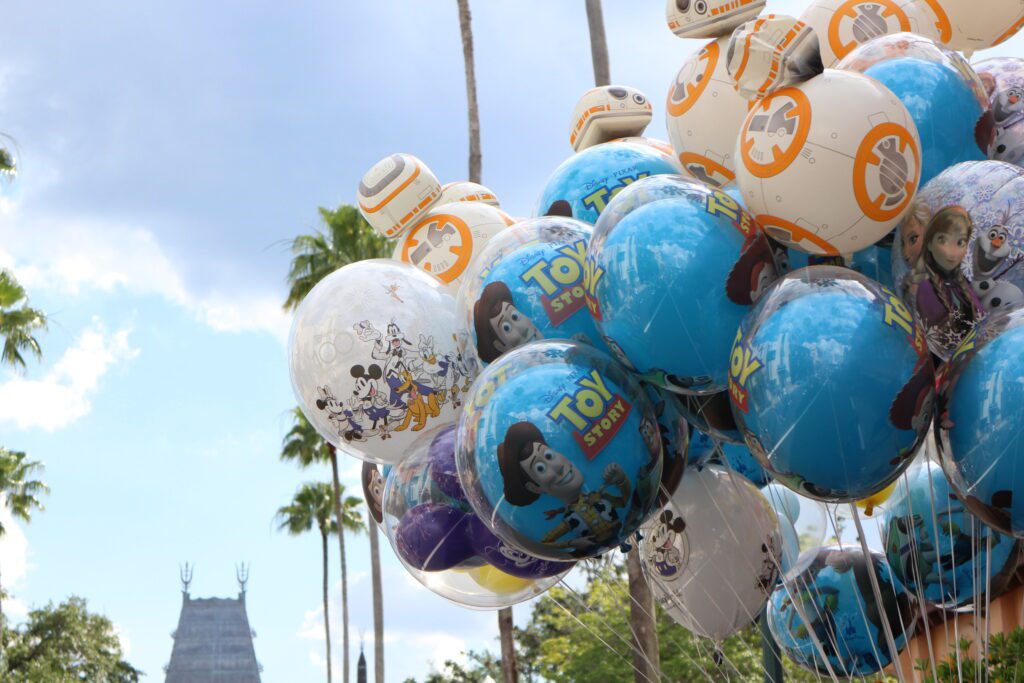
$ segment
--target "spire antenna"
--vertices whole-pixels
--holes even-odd
[[[194,564],[190,565],[187,561],[183,566],[179,566],[179,571],[182,588],[182,592],[187,595],[189,592],[190,585],[192,581],[194,572]]]

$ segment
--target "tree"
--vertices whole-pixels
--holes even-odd
[[[8,656],[8,668],[9,680],[26,681],[88,681],[92,683],[137,683],[143,673],[124,660],[120,641],[110,620],[102,616],[89,613],[85,599],[73,596],[55,607],[50,603],[44,608],[30,611],[27,625],[13,631]]]
[[[40,497],[49,491],[45,483],[31,478],[37,472],[43,470],[43,465],[39,462],[27,460],[26,454],[0,447],[0,497],[5,505],[10,511],[13,518],[29,523],[34,509],[44,510]],[[3,672],[4,644],[5,635],[2,618],[2,605],[0,605],[0,672]],[[6,534],[6,528],[0,522],[0,539]]]
[[[926,659],[919,659],[914,668],[922,673],[922,680],[926,683],[953,683],[970,680],[1016,682],[1024,678],[1024,671],[1021,671],[1020,662],[1024,660],[1024,629],[1016,628],[1008,633],[995,633],[990,636],[987,659],[983,656],[978,660],[967,655],[972,642],[965,639],[950,645],[950,654],[937,662],[937,671],[933,672],[930,661]],[[959,662],[957,656],[958,645],[960,653]]]
[[[610,85],[610,68],[606,36],[604,26],[601,0],[585,0],[595,82],[596,86]]]
[[[299,235],[292,241],[291,249],[293,256],[288,276],[289,292],[284,305],[285,310],[295,310],[306,295],[320,280],[344,265],[369,258],[386,258],[390,253],[391,247],[387,240],[375,232],[355,207],[343,205],[334,211],[320,207],[319,211],[325,227],[312,234]],[[341,518],[339,481],[336,449],[320,439],[299,408],[295,408],[295,425],[286,437],[282,453],[282,459],[297,459],[303,468],[325,456],[332,469],[332,481],[335,486],[335,516]],[[369,526],[374,622],[375,682],[384,683],[383,603],[378,536],[378,528],[371,522]],[[293,438],[297,438],[291,455],[286,455],[287,445]],[[342,539],[339,538],[339,553],[344,554]],[[318,439],[324,451],[318,450],[314,442]],[[349,650],[346,646],[346,663]]]
[[[328,596],[329,589],[328,576],[328,536],[337,530],[332,518],[333,514],[332,490],[329,484],[317,482],[304,484],[295,494],[291,503],[278,509],[276,517],[279,522],[279,529],[285,530],[292,535],[300,535],[309,531],[316,527],[321,535],[322,549],[324,626],[327,668],[327,682],[331,683],[332,675]]]
[[[46,329],[46,316],[40,311],[28,306],[26,292],[9,270],[0,270],[0,337],[3,337],[3,348],[0,354],[0,362],[17,367],[24,368],[26,364],[23,354],[29,352],[37,358],[41,358],[41,349],[33,333]]]
[[[344,658],[344,681],[347,683],[349,668],[348,604],[347,597],[347,569],[344,540],[344,532],[361,533],[366,529],[361,515],[358,510],[363,503],[362,499],[354,496],[345,496],[345,488],[336,480],[334,486],[337,493],[333,498],[336,509],[336,525],[341,551],[341,575],[343,636]]]
[[[467,107],[469,127],[469,149],[468,180],[477,183],[481,182],[482,168],[482,156],[480,138],[480,126],[475,74],[475,64],[473,40],[469,0],[457,0],[461,36],[464,60],[465,77],[467,94]]]

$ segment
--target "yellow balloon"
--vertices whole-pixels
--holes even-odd
[[[479,567],[466,571],[480,586],[496,594],[509,594],[518,592],[527,588],[532,584],[531,580],[509,575],[490,565]]]
[[[856,502],[856,505],[865,511],[866,516],[871,517],[876,506],[878,506],[890,497],[896,486],[895,481],[886,488],[873,495]]]

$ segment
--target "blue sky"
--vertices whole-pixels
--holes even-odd
[[[288,256],[281,242],[316,225],[318,207],[353,201],[358,177],[377,159],[396,150],[418,154],[446,182],[465,177],[466,123],[462,57],[455,3],[199,1],[93,3],[11,3],[4,7],[0,49],[0,129],[17,139],[23,175],[0,191],[0,265],[13,268],[52,321],[42,340],[46,359],[23,374],[0,373],[0,442],[45,462],[52,493],[43,512],[27,527],[14,526],[0,548],[4,585],[15,593],[15,619],[29,607],[77,593],[116,622],[133,663],[161,681],[180,605],[178,564],[196,562],[193,596],[233,595],[235,561],[253,564],[248,603],[266,681],[322,679],[319,543],[315,537],[290,538],[273,530],[272,515],[302,481],[325,473],[302,473],[276,459],[292,400],[283,345],[289,319],[280,311]],[[528,215],[547,175],[569,154],[568,129],[572,106],[593,81],[583,2],[473,2],[485,180],[513,215]],[[419,588],[384,547],[388,681],[418,676],[466,647],[496,649],[494,616],[461,610]],[[663,24],[663,2],[605,2],[613,81],[641,88],[657,105],[649,135],[664,137],[662,100],[681,62],[702,42],[677,40]],[[361,629],[371,635],[367,541],[350,541],[353,643]],[[345,481],[356,488],[358,462],[345,464]],[[802,2],[778,2],[769,8],[794,14]],[[1019,37],[995,54],[1021,54]]]

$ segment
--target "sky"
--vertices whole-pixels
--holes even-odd
[[[303,472],[277,459],[293,401],[284,348],[290,318],[282,310],[290,238],[317,227],[317,207],[353,203],[359,178],[377,159],[399,150],[420,156],[444,182],[465,179],[467,151],[464,74],[455,2],[325,2],[99,0],[95,2],[7,3],[0,26],[0,130],[14,138],[22,172],[15,184],[0,186],[0,266],[13,269],[51,325],[41,337],[45,358],[21,373],[0,369],[0,443],[46,463],[47,507],[26,526],[1,517],[9,533],[0,545],[3,584],[15,597],[4,605],[18,621],[30,608],[78,594],[115,622],[130,661],[159,682],[180,608],[179,563],[196,563],[192,596],[235,595],[235,562],[252,564],[247,603],[265,681],[318,681],[324,676],[319,541],[315,536],[292,538],[275,530],[272,517],[304,480],[327,477],[327,471]],[[583,2],[472,2],[485,181],[512,215],[529,215],[548,175],[569,154],[568,131],[574,102],[593,82]],[[468,648],[497,650],[495,616],[459,609],[419,587],[384,546],[386,678],[418,677]],[[663,99],[682,61],[703,42],[676,39],[664,24],[662,1],[604,3],[613,81],[644,90],[657,106],[648,135],[665,138]],[[352,652],[356,657],[361,632],[373,649],[366,537],[349,540]],[[343,481],[357,490],[358,461],[343,462]],[[798,14],[802,0],[768,3],[772,11]],[[1022,54],[1020,36],[992,54]],[[331,606],[338,604],[336,573]]]

